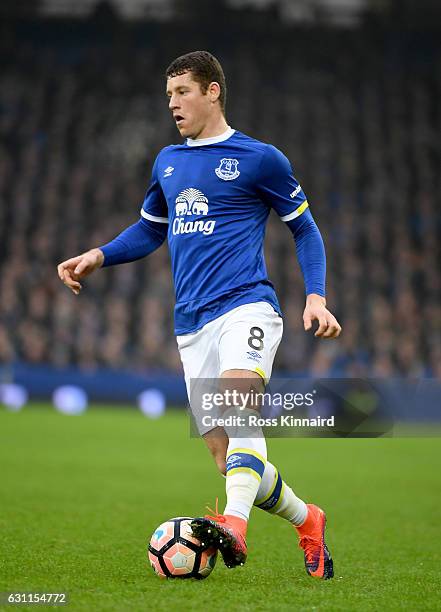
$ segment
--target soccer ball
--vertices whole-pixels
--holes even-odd
[[[156,529],[151,538],[148,549],[149,560],[154,571],[160,578],[190,578],[203,579],[209,576],[215,565],[217,558],[217,550],[213,548],[204,548],[200,541],[193,536],[190,524],[192,518],[186,517],[177,517],[164,522]]]

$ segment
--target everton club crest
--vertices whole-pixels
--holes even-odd
[[[240,174],[237,168],[239,163],[237,159],[224,158],[220,160],[220,164],[215,170],[216,175],[221,179],[227,181],[236,179]]]

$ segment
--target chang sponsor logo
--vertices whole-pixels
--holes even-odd
[[[180,192],[175,201],[175,217],[172,227],[172,231],[174,235],[185,234],[190,234],[200,232],[205,235],[212,235],[216,221],[202,218],[198,219],[194,219],[195,216],[204,217],[208,215],[209,209],[207,197],[199,190],[195,188],[189,188]]]

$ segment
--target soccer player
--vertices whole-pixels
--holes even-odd
[[[168,238],[176,296],[175,329],[191,407],[200,432],[226,481],[227,503],[223,514],[193,519],[193,532],[200,540],[219,549],[227,566],[243,565],[247,556],[246,533],[250,511],[253,505],[287,520],[295,527],[304,552],[306,570],[312,576],[326,579],[333,577],[333,565],[324,537],[326,519],[323,510],[298,498],[268,459],[265,437],[207,425],[192,397],[191,380],[218,379],[231,386],[231,381],[249,381],[250,388],[262,390],[270,378],[274,357],[282,336],[282,315],[275,291],[267,276],[263,253],[265,226],[270,210],[274,209],[293,234],[306,289],[306,304],[303,315],[304,329],[311,330],[314,321],[319,322],[315,337],[331,339],[340,335],[340,326],[325,304],[325,254],[322,238],[311,214],[305,194],[295,178],[289,160],[275,147],[261,142],[231,128],[225,119],[226,85],[223,70],[216,58],[206,51],[196,51],[177,58],[166,71],[166,91],[172,116],[185,143],[162,148],[153,166],[151,181],[142,206],[140,219],[109,243],[63,262],[58,267],[59,278],[77,295],[82,289],[81,280],[98,268],[134,261],[154,251]]]

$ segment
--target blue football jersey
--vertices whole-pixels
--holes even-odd
[[[175,331],[178,335],[194,332],[231,309],[243,304],[261,301],[269,302],[280,315],[280,308],[273,286],[268,279],[264,258],[263,247],[266,223],[272,207],[285,222],[301,215],[309,207],[304,192],[294,177],[290,162],[278,149],[229,128],[227,132],[217,137],[195,140],[187,139],[184,144],[168,146],[160,152],[153,166],[151,182],[140,213],[147,220],[168,224],[168,239],[176,297],[175,316]]]

